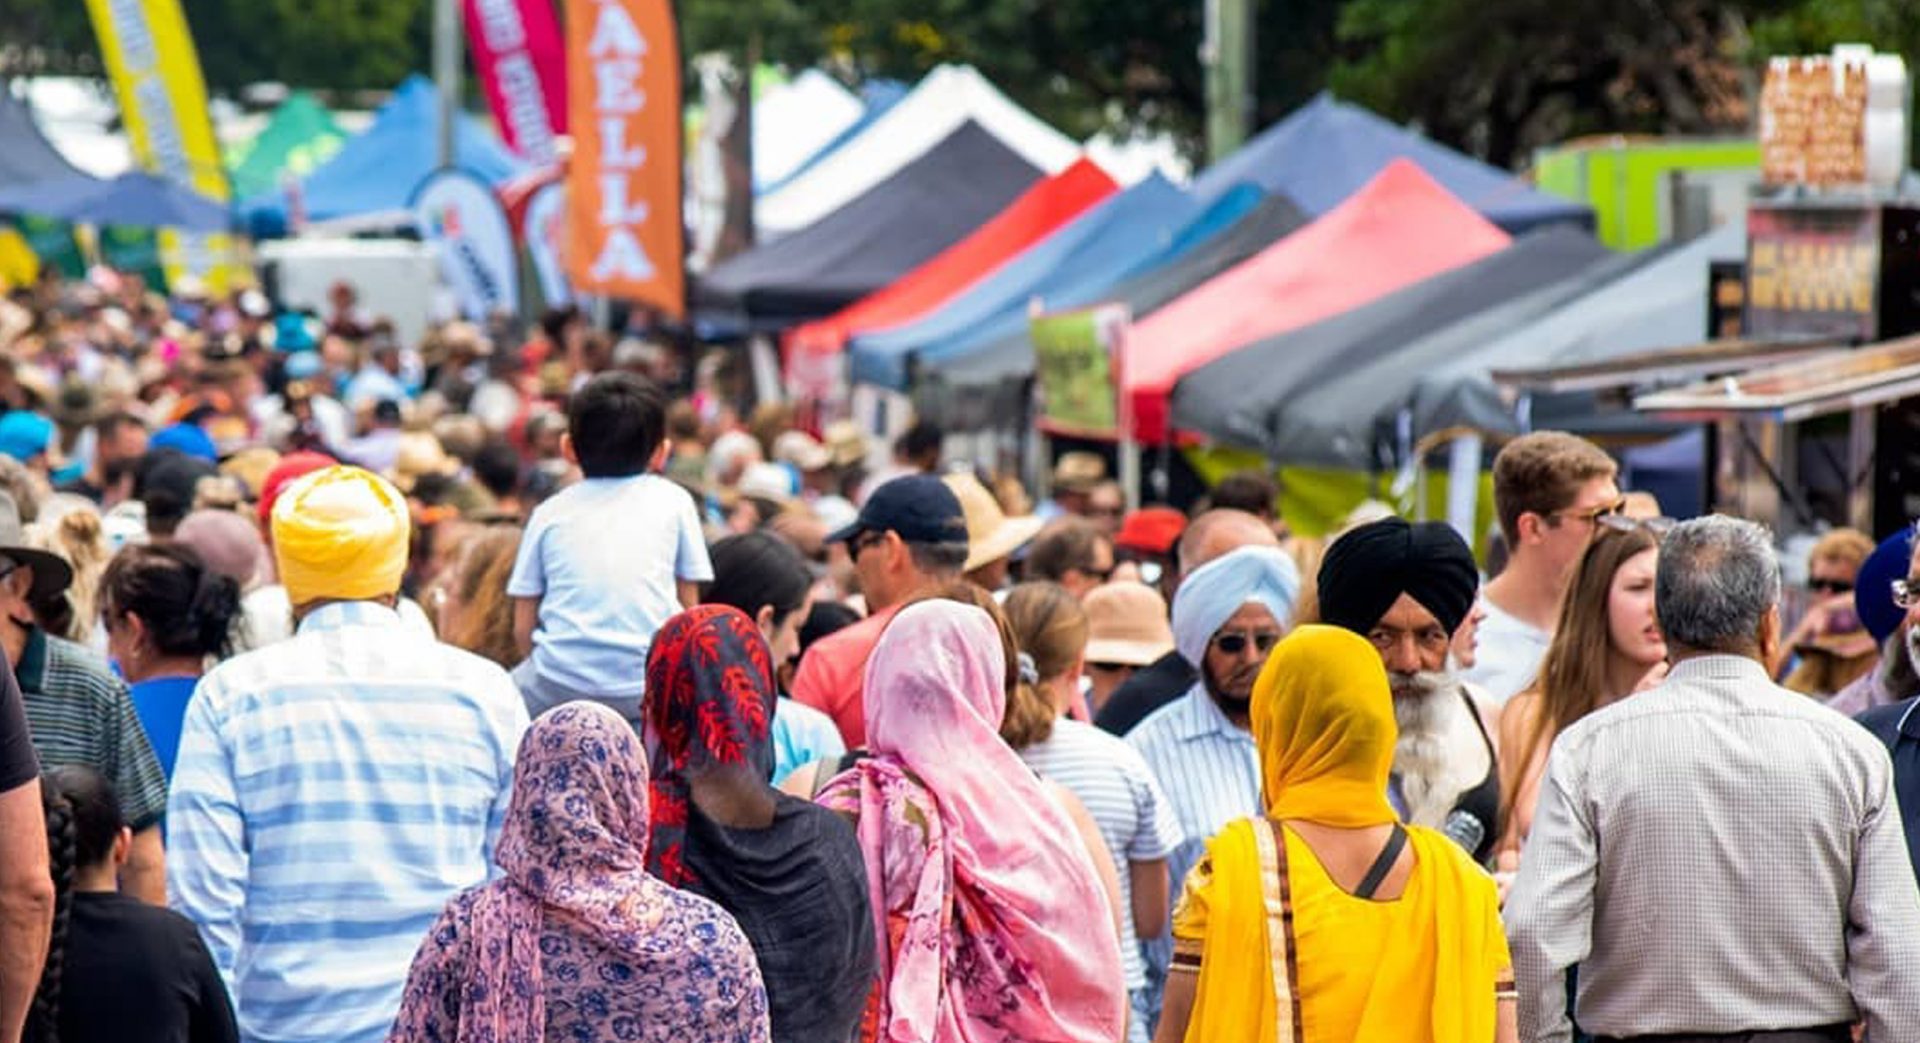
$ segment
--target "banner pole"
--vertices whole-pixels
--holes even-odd
[[[432,58],[438,102],[438,166],[443,169],[455,165],[455,123],[460,71],[459,58],[461,44],[458,0],[434,0]]]

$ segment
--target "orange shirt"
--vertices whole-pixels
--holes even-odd
[[[826,713],[836,724],[849,750],[865,745],[863,687],[867,661],[884,628],[897,610],[897,606],[878,613],[820,640],[807,650],[794,677],[789,695],[797,701]]]

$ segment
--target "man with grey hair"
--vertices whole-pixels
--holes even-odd
[[[1562,1043],[1573,1038],[1566,1003],[1568,971],[1579,965],[1575,1018],[1602,1041],[1653,1038],[1674,1043],[1722,1039],[1844,1043],[1858,1021],[1873,1041],[1920,1040],[1920,893],[1904,846],[1887,751],[1851,721],[1771,682],[1766,667],[1781,638],[1779,568],[1767,529],[1750,522],[1714,515],[1679,525],[1662,542],[1656,584],[1657,614],[1674,664],[1664,684],[1591,714],[1559,734],[1551,749],[1530,840],[1505,911],[1519,994],[1520,1037],[1532,1043]]]
[[[1149,716],[1183,696],[1201,679],[1196,664],[1188,661],[1177,648],[1136,673],[1116,688],[1094,719],[1097,726],[1115,735],[1124,736]],[[1244,546],[1279,546],[1271,526],[1254,515],[1237,509],[1219,508],[1202,513],[1187,526],[1176,545],[1176,564],[1179,571],[1174,590],[1186,576],[1210,562]]]

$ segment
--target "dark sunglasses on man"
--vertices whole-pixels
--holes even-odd
[[[1212,640],[1214,647],[1224,654],[1234,656],[1243,654],[1250,643],[1263,655],[1268,654],[1281,638],[1281,634],[1274,631],[1225,631],[1216,634]]]

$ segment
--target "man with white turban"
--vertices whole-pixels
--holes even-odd
[[[195,922],[230,990],[242,1038],[377,1043],[389,1032],[419,940],[451,897],[487,878],[494,843],[511,793],[511,770],[527,716],[519,691],[502,668],[408,628],[394,608],[407,561],[410,523],[405,497],[387,481],[357,467],[330,466],[297,479],[280,494],[270,513],[273,550],[296,619],[293,637],[223,662],[201,680],[187,709],[167,811],[169,888],[174,906]]]
[[[1271,649],[1287,631],[1300,590],[1300,573],[1290,556],[1274,546],[1246,546],[1217,558],[1187,574],[1176,592],[1171,621],[1177,650],[1187,662],[1198,665],[1198,678],[1184,695],[1151,714],[1126,735],[1125,741],[1139,752],[1162,787],[1186,838],[1168,858],[1174,896],[1209,839],[1231,820],[1263,814],[1259,757],[1248,723],[1252,686]],[[1162,982],[1170,950],[1163,939],[1157,944],[1145,939],[1152,983]]]

